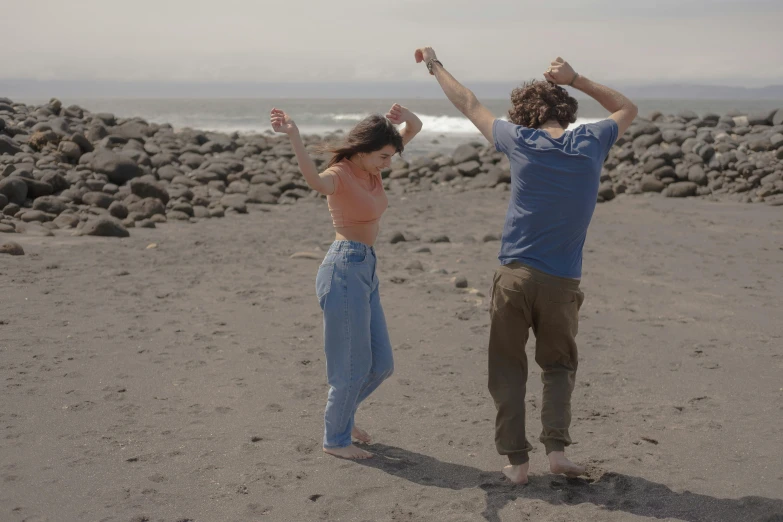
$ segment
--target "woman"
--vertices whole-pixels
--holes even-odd
[[[370,436],[354,424],[356,409],[393,371],[392,349],[379,296],[374,245],[378,235],[380,218],[387,207],[387,198],[382,185],[381,171],[389,166],[393,155],[402,152],[405,146],[421,129],[421,121],[405,107],[395,104],[385,116],[373,115],[363,120],[350,131],[343,145],[330,151],[333,155],[326,170],[319,174],[303,143],[295,122],[279,108],[271,110],[271,122],[274,130],[288,135],[294,149],[300,169],[310,187],[326,196],[336,234],[335,240],[318,270],[316,281],[316,293],[324,315],[324,331],[327,377],[330,388],[324,416],[325,426],[323,449],[328,454],[349,459],[368,459],[372,454],[352,444],[352,437],[364,443],[371,442]],[[405,122],[402,134],[393,125]]]

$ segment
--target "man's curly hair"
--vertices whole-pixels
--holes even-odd
[[[553,83],[542,80],[534,80],[525,83],[512,91],[511,96],[512,107],[508,113],[509,119],[512,123],[531,128],[538,128],[549,120],[555,120],[564,128],[575,122],[578,108],[578,103],[576,99],[569,95],[565,89]]]

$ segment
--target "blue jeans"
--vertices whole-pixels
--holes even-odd
[[[393,371],[392,350],[385,319],[379,296],[379,284],[376,272],[377,259],[374,248],[359,242],[349,241],[334,241],[318,270],[316,281],[316,292],[324,317],[324,332],[327,378],[330,388],[324,416],[325,426],[323,446],[327,448],[342,448],[350,445],[355,413],[360,403],[370,395]]]

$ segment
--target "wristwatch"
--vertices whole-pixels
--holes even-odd
[[[426,62],[426,65],[428,70],[431,75],[434,75],[433,68],[432,70],[433,64],[434,63],[436,63],[442,66],[443,68],[443,64],[436,58],[432,58]]]

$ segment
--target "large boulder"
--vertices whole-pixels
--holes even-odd
[[[4,135],[0,135],[0,155],[7,154],[14,155],[21,152],[19,145],[10,138]]]
[[[91,168],[95,171],[101,173],[106,174],[110,182],[119,186],[124,184],[133,179],[142,175],[143,171],[133,160],[126,156],[118,154],[110,150],[105,149],[96,151],[91,162]]]
[[[131,192],[142,198],[156,198],[160,200],[165,204],[169,201],[170,197],[164,185],[152,179],[145,178],[133,179],[130,183]]]
[[[24,204],[28,193],[28,187],[23,178],[13,176],[0,180],[0,193],[6,196],[9,202],[20,206]]]

